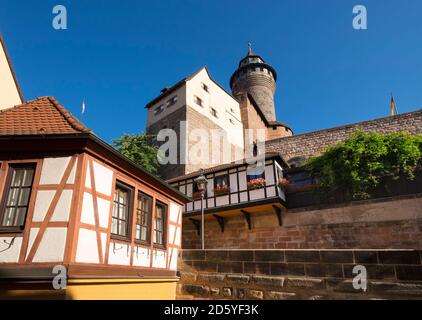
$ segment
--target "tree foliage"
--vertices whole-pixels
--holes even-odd
[[[159,164],[157,155],[158,151],[158,147],[155,146],[154,141],[154,137],[150,135],[144,134],[125,134],[118,138],[113,140],[113,145],[118,151],[150,173],[156,174]]]
[[[405,132],[382,135],[374,132],[366,133],[358,131],[350,138],[342,143],[328,149],[325,153],[320,156],[311,158],[306,162],[305,167],[311,174],[319,180],[322,191],[329,193],[341,190],[345,191],[351,194],[354,199],[364,199],[370,197],[370,191],[376,187],[387,177],[394,179],[398,179],[403,176],[410,180],[414,179],[414,174],[416,170],[421,168],[422,160],[422,135],[411,135]]]

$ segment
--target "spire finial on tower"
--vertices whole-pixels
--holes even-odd
[[[253,55],[252,47],[252,43],[250,40],[248,43],[248,55]]]

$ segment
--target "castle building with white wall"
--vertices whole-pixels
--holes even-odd
[[[187,174],[200,170],[243,159],[251,154],[251,147],[255,142],[268,140],[292,135],[290,128],[276,120],[274,102],[275,85],[277,76],[274,68],[264,62],[263,58],[249,50],[247,56],[240,61],[238,68],[231,77],[230,84],[233,94],[229,93],[211,77],[207,68],[203,68],[191,76],[182,80],[173,86],[162,90],[160,95],[147,104],[147,134],[158,135],[162,129],[171,129],[176,132],[178,144],[178,163],[162,166],[160,173],[164,178],[168,179]],[[195,162],[193,158],[196,144],[203,144],[204,140],[209,143],[205,150],[209,151],[205,161]],[[227,147],[223,147],[222,135],[226,138]],[[201,138],[197,133],[198,129],[203,130]],[[253,132],[247,134],[248,129]]]

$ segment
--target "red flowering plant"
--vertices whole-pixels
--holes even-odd
[[[219,195],[224,195],[230,193],[230,187],[226,185],[217,185],[214,189],[214,194],[218,196]]]
[[[253,190],[265,187],[266,185],[266,180],[263,178],[256,178],[249,180],[247,183],[247,187],[249,190]]]
[[[279,180],[279,184],[278,182],[280,189],[281,187],[284,191],[290,184],[290,181],[286,178],[280,178]]]

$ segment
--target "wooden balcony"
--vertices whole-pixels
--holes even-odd
[[[207,187],[202,204],[205,212],[206,219],[218,219],[223,230],[223,220],[230,216],[237,215],[243,215],[251,227],[250,217],[257,214],[272,212],[278,216],[281,224],[281,212],[286,206],[285,202],[286,198],[283,190],[279,187],[278,182],[283,176],[283,169],[286,165],[282,158],[278,155],[274,154],[267,156],[261,167],[260,173],[255,172],[253,167],[244,163],[238,164],[234,163],[220,166],[195,173],[169,181],[172,185],[188,196],[193,197],[193,201],[185,205],[184,212],[184,218],[189,219],[194,223],[200,219],[201,213],[201,202],[200,193],[196,192],[194,179],[203,174],[207,180]]]

